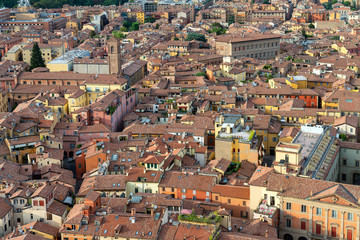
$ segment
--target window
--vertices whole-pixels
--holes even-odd
[[[219,196],[215,196],[215,201],[218,201],[219,200]]]
[[[300,225],[301,230],[306,230],[306,221],[301,221],[301,227]]]
[[[44,201],[40,200],[42,201],[39,201],[39,205],[42,206],[44,206]]]
[[[287,210],[291,210],[291,203],[287,202],[286,204],[286,208]]]
[[[322,209],[317,207],[316,210],[316,215],[322,215]]]
[[[165,187],[162,187],[162,191],[165,191]]]
[[[38,201],[37,200],[33,200],[33,206],[38,206]]]
[[[277,137],[273,137],[272,140],[274,142],[278,141],[277,140]]]
[[[286,227],[291,228],[292,223],[291,220],[292,219],[286,219]]]
[[[343,159],[343,165],[346,166],[347,164],[347,160],[345,159]]]
[[[355,164],[356,167],[359,167],[360,163],[359,165],[359,161],[356,161]]]
[[[210,202],[210,198],[206,198],[206,202]]]
[[[78,167],[79,168],[81,168],[81,164],[79,162]]]
[[[343,173],[342,176],[342,180],[345,181],[346,181],[346,174]]]
[[[30,214],[30,219],[33,219],[33,214]]]
[[[332,210],[331,213],[331,217],[333,218],[337,218],[337,211],[336,210]]]
[[[182,193],[186,193],[186,189],[182,189],[181,193],[182,191]]]
[[[139,191],[139,189],[137,188],[135,188],[135,193],[138,193]]]
[[[182,199],[186,199],[186,195],[182,195]]]
[[[306,205],[301,205],[301,212],[306,213],[306,209],[307,211],[306,206]]]
[[[246,206],[246,201],[243,201],[243,206]]]
[[[275,198],[276,197],[272,196],[270,198],[270,205],[273,206],[275,205]]]
[[[352,213],[348,213],[347,215],[347,219],[350,221],[354,220],[353,219],[353,214]]]
[[[206,196],[210,196],[210,192],[206,192]]]
[[[231,199],[229,197],[228,201],[229,205],[231,203]]]

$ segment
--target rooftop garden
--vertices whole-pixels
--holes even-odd
[[[180,214],[178,218],[179,221],[193,222],[197,223],[210,224],[215,224],[221,221],[221,217],[216,211],[210,214],[206,217],[198,216],[194,214],[194,212],[193,210],[191,214]]]
[[[225,175],[231,175],[233,173],[237,172],[241,166],[241,165],[240,161],[239,163],[232,162],[231,164],[230,162],[230,166],[227,169],[225,173]]]

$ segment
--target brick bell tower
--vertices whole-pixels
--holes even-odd
[[[121,54],[120,41],[114,37],[110,38],[107,43],[109,62],[109,72],[110,74],[114,74],[121,75],[121,64],[122,66],[121,58]]]

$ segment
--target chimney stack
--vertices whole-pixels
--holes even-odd
[[[136,209],[135,208],[131,208],[131,216],[134,216],[136,212]]]
[[[268,231],[266,229],[265,234],[265,238],[268,238]]]

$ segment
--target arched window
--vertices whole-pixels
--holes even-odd
[[[111,46],[110,49],[110,53],[113,54],[114,52],[114,46]]]
[[[38,84],[41,84],[41,81],[38,81]]]
[[[284,237],[285,240],[293,240],[293,239],[292,235],[288,234],[285,234]]]
[[[51,83],[54,85],[57,83],[54,81]]]
[[[67,85],[71,85],[71,83],[69,82],[67,82]]]

